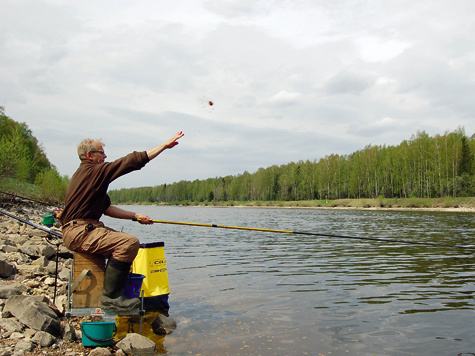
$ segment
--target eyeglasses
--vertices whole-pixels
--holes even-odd
[[[106,153],[103,151],[90,151],[88,152],[95,153],[101,153],[99,154],[103,155]]]

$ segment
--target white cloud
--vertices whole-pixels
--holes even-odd
[[[364,38],[359,38],[355,41],[359,48],[361,54],[361,58],[366,61],[372,62],[385,61],[395,57],[403,52],[413,45],[408,41],[390,40],[386,40],[382,38],[372,37],[362,37]]]
[[[260,5],[258,1],[250,0],[204,0],[203,3],[205,8],[210,11],[227,18],[231,18],[243,16],[248,16],[253,14],[257,9],[259,5]]]
[[[295,103],[297,100],[301,95],[300,93],[294,92],[289,92],[286,90],[281,90],[281,91],[274,95],[269,99],[270,102],[274,104],[286,104]]]

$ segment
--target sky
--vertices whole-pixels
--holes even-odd
[[[332,154],[350,154],[369,145],[397,145],[422,131],[432,136],[464,128],[468,137],[475,133],[475,4],[472,0],[435,1],[431,0],[180,0],[174,1],[132,0],[0,0],[0,106],[5,107],[5,114],[18,122],[25,122],[61,175],[72,176],[78,165],[77,146],[83,138],[101,139],[110,162],[133,151],[144,151],[162,143],[179,131],[186,133],[177,147],[164,152],[140,171],[126,175],[111,184],[111,189],[150,186],[256,172],[260,168],[307,160],[314,161]]]

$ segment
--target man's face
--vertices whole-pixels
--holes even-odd
[[[103,163],[107,157],[102,146],[103,145],[97,144],[96,145],[95,149],[88,152],[87,153],[87,158],[91,161],[95,162],[96,163]]]

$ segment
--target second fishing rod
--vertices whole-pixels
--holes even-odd
[[[350,239],[373,241],[396,243],[415,245],[421,245],[439,247],[444,247],[475,250],[475,246],[467,246],[451,244],[446,244],[414,241],[394,239],[354,236],[338,235],[309,232],[304,232],[289,230],[270,229],[249,227],[233,226],[220,225],[216,224],[209,224],[186,222],[159,220],[151,220],[155,223],[178,225],[215,228],[226,229],[245,230],[263,232],[282,233],[287,234],[304,235],[335,238]],[[133,219],[133,221],[138,221],[137,219]]]

